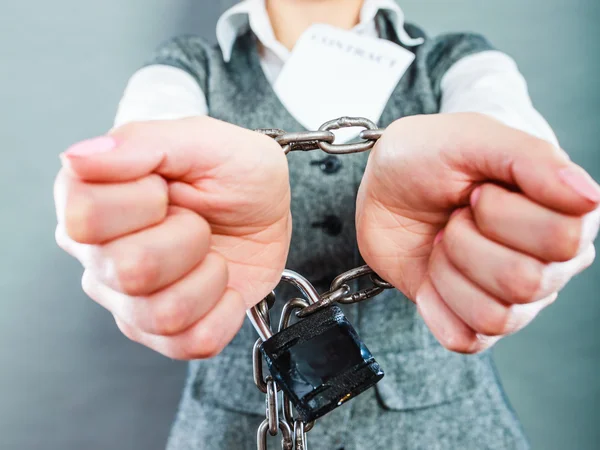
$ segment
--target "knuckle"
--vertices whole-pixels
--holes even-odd
[[[139,180],[140,183],[146,183],[151,187],[162,190],[166,190],[168,186],[167,182],[160,174],[152,173]]]
[[[188,318],[188,311],[183,306],[187,302],[181,298],[171,298],[167,297],[160,300],[153,309],[151,314],[152,318],[151,333],[163,336],[173,336],[186,329]]]
[[[594,261],[596,257],[596,249],[594,245],[590,245],[588,250],[585,252],[582,263],[582,269],[580,270],[585,270],[591,266]]]
[[[182,346],[182,350],[186,359],[206,359],[214,357],[218,355],[233,336],[234,333],[241,328],[245,317],[245,306],[241,296],[236,296],[229,299],[236,302],[236,306],[235,311],[231,311],[227,318],[227,324],[226,326],[218,320],[212,320],[208,318],[199,323],[190,334],[194,338],[185,340]]]
[[[147,192],[152,192],[152,198],[156,199],[158,204],[163,207],[163,214],[167,209],[169,201],[168,190],[168,182],[161,176],[157,174],[151,174],[139,181],[143,186]]]
[[[90,196],[80,195],[70,195],[67,201],[65,212],[64,224],[67,234],[76,242],[87,244],[93,244],[98,243],[99,229],[100,224],[96,212],[96,206],[94,200]]]
[[[503,336],[512,333],[516,328],[516,321],[512,308],[502,305],[498,305],[497,307],[491,308],[484,308],[482,307],[476,308],[473,314],[473,321],[472,326],[477,332],[487,336]]]
[[[100,301],[101,299],[99,295],[100,292],[97,279],[95,278],[89,270],[85,270],[81,279],[81,286],[84,293],[90,298],[96,302],[101,303]]]
[[[186,341],[186,345],[183,346],[182,351],[185,359],[189,360],[196,359],[208,359],[216,356],[222,351],[222,344],[218,333],[213,326],[206,324],[201,333],[195,337],[193,341],[189,340]]]
[[[211,229],[209,224],[207,220],[202,217],[198,214],[192,213],[186,213],[186,221],[189,222],[188,228],[191,230],[191,234],[193,238],[194,242],[200,241],[200,243],[207,244],[209,243],[211,234]]]
[[[65,231],[63,227],[60,224],[56,227],[55,232],[55,240],[59,248],[64,249],[62,250],[67,251],[69,250],[68,239],[65,233]]]
[[[89,296],[92,297],[92,279],[88,271],[85,271],[81,279],[81,286],[84,293]]]
[[[473,208],[474,215],[477,225],[477,226],[482,233],[487,236],[494,235],[495,224],[499,223],[503,211],[506,211],[506,203],[507,197],[502,195],[497,195],[496,188],[489,185],[482,185],[479,201],[475,205]]]
[[[128,255],[116,263],[116,276],[118,285],[122,293],[133,296],[147,294],[155,285],[160,276],[161,268],[160,260],[154,252],[146,249],[138,249],[133,251]]]
[[[564,218],[566,219],[554,221],[546,226],[545,242],[550,250],[552,261],[563,262],[572,259],[577,255],[579,248],[581,236],[581,219],[575,218]]]
[[[600,208],[596,208],[595,210],[587,214],[582,217],[581,230],[581,241],[580,245],[584,247],[594,242],[597,237],[599,231],[600,225]]]
[[[134,328],[129,325],[115,317],[115,322],[120,332],[127,338],[132,341],[138,343],[142,343],[140,338],[139,333],[134,332]]]
[[[555,292],[553,293],[541,301],[545,302],[544,308],[545,307],[549,306],[555,303],[558,298],[559,294],[558,292]]]
[[[488,336],[477,334],[470,353],[475,354],[480,353],[488,349],[501,339],[501,337],[492,336]]]
[[[593,244],[589,244],[572,262],[577,264],[575,268],[569,272],[569,279],[576,275],[581,273],[588,269],[592,265],[595,260],[596,256],[596,249]]]
[[[442,241],[444,243],[444,247],[450,255],[461,256],[463,252],[460,248],[464,248],[463,243],[465,235],[464,224],[459,218],[461,214],[460,212],[457,216],[452,218],[446,226],[444,232],[444,237]]]
[[[513,303],[527,303],[533,301],[542,284],[543,274],[543,268],[541,264],[520,258],[506,265],[504,269],[499,272],[496,279],[500,290],[505,293],[504,299]]]
[[[451,332],[444,333],[439,339],[441,345],[448,350],[452,352],[466,354],[472,353],[473,343],[471,338],[457,331],[449,331]]]

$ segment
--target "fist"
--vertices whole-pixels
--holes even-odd
[[[558,291],[576,274],[590,265],[595,257],[593,241],[598,231],[600,188],[582,169],[571,162],[563,151],[546,142],[478,114],[455,114],[402,118],[388,128],[372,152],[359,192],[357,204],[357,229],[360,252],[368,265],[414,301],[425,322],[444,347],[457,352],[474,353],[488,348],[502,337],[523,328],[544,308],[556,299]]]
[[[246,310],[268,294],[278,283],[286,261],[291,234],[290,192],[286,159],[279,145],[267,137],[208,117],[130,124],[102,137],[76,144],[60,156],[63,166],[56,179],[55,197],[58,220],[56,238],[59,245],[82,263],[85,269],[82,281],[84,292],[113,314],[120,329],[127,337],[172,358],[192,359],[209,357],[221,352],[242,325]]]

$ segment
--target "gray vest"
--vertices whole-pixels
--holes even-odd
[[[420,318],[413,303],[397,291],[388,291],[367,302],[344,309],[387,375],[378,385],[319,421],[309,436],[311,449],[366,448],[483,449],[506,449],[527,448],[522,432],[502,392],[489,355],[466,356],[448,352],[440,346]],[[356,243],[355,200],[368,155],[356,154],[323,161],[325,154],[316,152],[298,152],[288,155],[292,193],[293,236],[287,267],[306,275],[320,291],[326,290],[330,281],[341,272],[363,264]],[[182,401],[169,444],[169,449],[254,449],[255,428],[265,416],[265,400],[252,381],[251,349],[257,335],[247,321],[232,343],[219,356],[207,361],[192,361]],[[250,129],[269,128],[297,131],[305,130],[280,102],[262,71],[255,36],[249,30],[237,37],[230,62],[224,63],[219,47],[209,45],[197,37],[179,37],[163,45],[149,63],[172,65],[193,75],[206,95],[210,116]],[[416,27],[407,24],[406,30],[413,37],[425,37],[425,43],[411,50],[417,58],[393,91],[378,125],[384,128],[399,117],[439,113],[442,77],[453,64],[468,55],[492,48],[480,35],[454,34],[429,39]],[[381,37],[402,46],[385,14],[379,13],[377,23]],[[284,301],[297,293],[280,290]]]

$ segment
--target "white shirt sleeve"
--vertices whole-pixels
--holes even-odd
[[[129,81],[119,105],[114,124],[115,128],[130,122],[153,120],[166,120],[205,115],[209,112],[205,95],[196,80],[186,71],[168,65],[152,65],[141,69],[132,76]]]
[[[504,53],[496,51],[486,51],[469,56],[460,60],[450,68],[441,81],[442,98],[440,112],[444,113],[457,112],[478,112],[486,114],[508,125],[521,130],[548,141],[558,146],[557,138],[548,124],[533,106],[528,91],[527,85],[514,60]]]

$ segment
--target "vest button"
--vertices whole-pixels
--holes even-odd
[[[327,215],[323,221],[311,223],[313,228],[322,228],[325,233],[331,236],[336,236],[341,234],[343,227],[343,223],[339,217],[332,215]]]
[[[323,159],[314,161],[313,160],[310,164],[314,166],[318,166],[324,173],[329,174],[333,174],[338,172],[342,168],[342,164],[341,160],[337,157],[333,155],[329,155]]]

